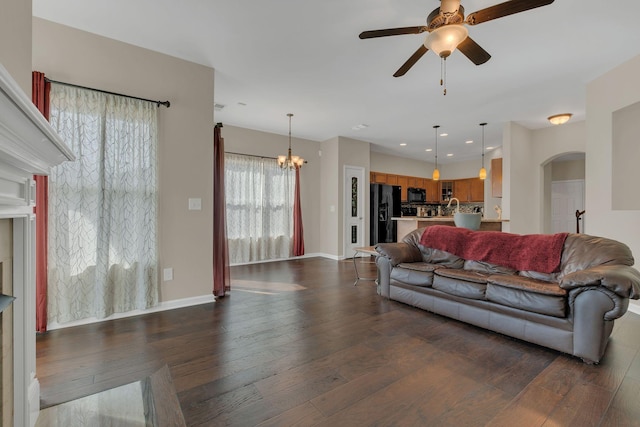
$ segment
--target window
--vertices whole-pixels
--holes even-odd
[[[156,180],[157,106],[153,103],[52,83],[51,93],[50,122],[74,153],[78,160],[64,163],[52,170],[49,183],[49,266],[48,279],[49,321],[61,323],[90,317],[103,318],[115,313],[148,308],[158,304],[156,236],[157,185]]]
[[[281,169],[273,159],[226,153],[225,158],[225,186],[227,230],[230,263],[235,264],[261,260],[286,258],[291,256],[293,227],[293,208],[295,177],[294,172]]]

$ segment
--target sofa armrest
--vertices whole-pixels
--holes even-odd
[[[422,255],[420,251],[416,246],[401,242],[399,243],[380,243],[375,246],[375,250],[382,256],[388,258],[392,266],[395,266],[401,263],[420,262],[422,261]]]
[[[559,286],[564,289],[571,290],[579,287],[592,286],[602,286],[622,297],[634,299],[640,299],[640,272],[631,267],[622,265],[602,265],[590,268],[565,275],[560,281]]]

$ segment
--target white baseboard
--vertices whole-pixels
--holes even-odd
[[[629,304],[628,311],[635,313],[640,315],[640,304],[634,303],[635,302],[630,302]]]
[[[56,322],[53,322],[47,325],[47,330],[53,330],[76,326],[84,325],[112,320],[136,316],[151,313],[180,308],[215,302],[215,297],[211,294],[209,295],[205,295],[163,302],[156,306],[148,309],[140,310],[135,310],[123,313],[117,313],[102,319],[93,318],[83,319],[76,321],[60,324]]]

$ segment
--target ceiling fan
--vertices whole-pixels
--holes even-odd
[[[394,77],[403,76],[428,50],[432,50],[444,61],[456,48],[475,64],[480,65],[488,61],[492,56],[468,36],[468,31],[464,24],[474,25],[551,4],[555,0],[511,0],[471,13],[465,17],[464,9],[459,0],[441,0],[441,6],[434,10],[427,16],[427,26],[420,26],[364,31],[359,35],[359,39],[365,39],[398,35],[428,33],[424,42],[406,62],[394,73]]]

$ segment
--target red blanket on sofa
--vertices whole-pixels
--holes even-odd
[[[493,231],[472,231],[468,229],[448,226],[431,226],[426,229],[421,237],[420,242],[423,246],[442,250],[458,256],[466,260],[482,261],[512,268],[521,271],[535,271],[543,273],[552,273],[559,269],[563,247],[568,233],[561,233],[545,235],[541,234],[522,235]]]

